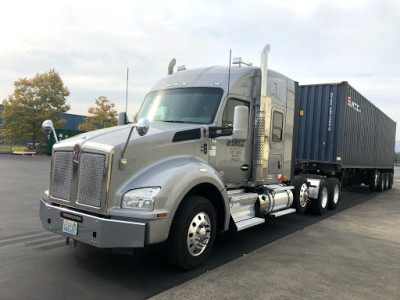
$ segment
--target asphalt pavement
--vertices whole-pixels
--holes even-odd
[[[396,181],[391,190],[376,194],[369,200],[284,237],[211,271],[155,296],[151,299],[293,299],[400,299],[400,182]],[[351,193],[368,193],[368,189],[352,189]]]
[[[0,154],[0,295],[0,299],[145,299],[152,296],[156,299],[189,299],[212,298],[231,299],[254,298],[259,299],[292,298],[365,299],[400,299],[400,266],[400,234],[399,230],[400,194],[400,182],[396,182],[392,190],[381,193],[372,193],[365,187],[344,190],[339,208],[321,216],[291,214],[239,232],[230,232],[218,235],[210,260],[203,266],[188,272],[181,272],[171,267],[165,260],[163,244],[139,250],[132,256],[112,253],[81,244],[76,247],[66,246],[63,238],[43,230],[39,218],[39,200],[42,192],[49,187],[50,158],[46,156],[25,157]],[[396,172],[396,178],[400,180],[400,174]]]

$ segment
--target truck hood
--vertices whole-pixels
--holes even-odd
[[[54,145],[54,148],[64,147],[75,143],[79,143],[83,140],[118,148],[124,146],[128,137],[130,131],[133,124],[118,126],[89,132],[78,135],[62,141]],[[171,142],[175,134],[175,133],[188,130],[202,128],[204,128],[208,125],[202,124],[175,123],[155,121],[150,124],[149,132],[144,136],[139,136],[134,128],[129,143],[139,139],[148,140],[157,139],[157,136],[162,136],[162,139],[168,138]]]

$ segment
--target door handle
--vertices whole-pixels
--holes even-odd
[[[241,170],[244,171],[248,171],[249,169],[249,165],[245,164],[241,166]]]

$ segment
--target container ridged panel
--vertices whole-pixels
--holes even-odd
[[[346,89],[345,110],[344,114],[345,118],[343,136],[343,146],[342,153],[344,165],[354,165],[384,167],[393,167],[395,128],[396,124],[388,117],[380,111],[377,107],[372,104],[364,97],[349,85],[347,85]]]
[[[337,85],[322,85],[300,86],[300,113],[297,131],[297,148],[296,159],[308,161],[331,162],[336,162],[338,149],[337,136],[338,138],[339,113],[341,104],[339,100],[340,95],[340,91]]]
[[[73,169],[73,152],[64,152],[58,151],[54,153],[54,160],[52,176],[51,183],[52,181],[52,190],[51,188],[52,197],[68,201],[72,200],[71,199],[71,192]]]
[[[105,175],[105,155],[96,154],[90,153],[82,153],[82,161],[80,169],[77,200],[78,203],[95,207],[100,207],[103,196],[103,182]]]
[[[300,87],[300,112],[297,133],[297,143],[296,160],[300,162],[313,162],[336,163],[344,167],[393,167],[394,146],[396,123],[388,117],[346,82],[338,84],[305,85]]]

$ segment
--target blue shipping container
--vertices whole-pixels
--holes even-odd
[[[343,168],[393,168],[395,140],[396,123],[388,117],[346,82],[336,84],[328,84],[306,85],[300,86],[300,97],[297,134],[297,144],[296,159],[297,163],[313,162],[335,164]]]

